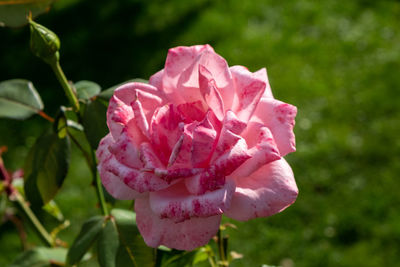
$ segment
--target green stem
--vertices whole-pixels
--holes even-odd
[[[54,247],[54,241],[50,234],[49,234],[43,226],[35,215],[19,192],[15,191],[14,195],[17,202],[32,224],[42,240],[50,247]]]
[[[218,246],[219,254],[221,262],[225,262],[226,261],[225,248],[224,250],[223,238],[221,229],[219,229],[218,232]]]
[[[53,70],[58,80],[62,86],[70,103],[73,107],[75,111],[79,111],[79,103],[77,98],[76,95],[68,82],[68,81],[59,63],[58,58],[57,60],[53,60],[49,62],[48,62],[51,67]]]
[[[92,163],[91,169],[93,178],[95,182],[96,189],[96,193],[102,210],[103,215],[108,216],[109,214],[109,212],[106,204],[105,197],[104,197],[102,185],[99,175],[97,174],[96,161],[95,155],[93,150],[91,150],[91,154],[93,165]]]

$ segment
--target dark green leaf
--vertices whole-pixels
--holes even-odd
[[[116,261],[117,253],[119,245],[118,233],[116,227],[116,226],[112,220],[108,220],[106,225],[101,232],[98,242],[98,259],[100,266],[105,267],[112,267],[116,266]]]
[[[67,252],[67,249],[63,248],[55,248],[37,247],[33,249],[24,252],[8,267],[48,267],[53,266],[52,264],[62,265],[64,264]]]
[[[39,113],[43,108],[43,104],[41,99],[39,95],[30,81],[19,79],[10,80],[4,81],[0,83],[0,117],[5,117],[15,119],[25,119],[31,116],[31,115]]]
[[[82,80],[84,81],[80,81],[74,84],[75,88],[76,88],[77,94],[78,99],[88,100],[94,96],[95,96],[100,93],[101,89],[101,88],[97,83],[90,81]]]
[[[28,23],[27,17],[30,11],[33,18],[49,10],[50,6],[55,0],[0,0],[0,26],[18,27],[24,25]]]
[[[25,172],[26,181],[24,187],[26,195],[31,204],[35,206],[42,206],[54,198],[54,197],[62,185],[67,174],[69,165],[70,149],[70,141],[68,137],[60,139],[56,133],[52,132],[47,132],[39,137],[29,153],[26,161]]]
[[[132,79],[119,84],[109,88],[101,92],[98,96],[103,99],[105,100],[109,100],[112,96],[115,90],[116,89],[122,85],[127,84],[125,83],[135,82],[148,83],[148,81],[143,79],[137,78],[136,79]]]
[[[100,100],[94,100],[96,101],[89,102],[86,107],[83,117],[82,123],[84,127],[84,131],[86,135],[89,142],[93,149],[97,149],[98,145],[100,141],[108,132],[108,128],[106,122],[106,116],[107,108]]]
[[[143,240],[137,228],[136,223],[136,216],[134,212],[125,210],[115,209],[110,212],[115,219],[117,226],[121,248],[119,249],[117,257],[117,266],[125,266],[148,267],[155,265],[154,258],[154,250],[146,245]],[[129,265],[126,263],[129,262]]]
[[[173,250],[173,251],[168,253],[164,252],[163,254],[162,265],[164,267],[177,267],[192,266],[192,264],[197,253],[197,251],[184,251]]]
[[[80,232],[74,241],[68,252],[67,259],[67,264],[72,265],[78,263],[90,248],[99,235],[101,230],[102,230],[104,221],[104,217],[100,216],[95,216],[86,221],[83,225]]]

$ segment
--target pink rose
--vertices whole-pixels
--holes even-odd
[[[111,195],[119,199],[134,199],[138,227],[146,243],[153,248],[162,245],[182,250],[192,250],[207,243],[217,233],[222,215],[243,221],[258,217],[270,216],[283,210],[295,201],[298,191],[291,168],[282,157],[295,150],[294,123],[297,108],[273,98],[265,68],[253,73],[243,66],[231,66],[207,44],[189,47],[177,47],[169,50],[164,69],[153,75],[147,84],[134,82],[118,87],[110,101],[106,121],[111,132],[100,141],[97,154],[102,182]]]

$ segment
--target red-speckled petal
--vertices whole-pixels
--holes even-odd
[[[157,215],[152,212],[149,202],[150,201],[146,198],[135,200],[136,221],[138,228],[147,245],[155,248],[161,245],[180,250],[193,250],[208,243],[211,238],[217,233],[221,219],[221,215],[217,215],[204,218],[194,218],[178,223],[176,223],[171,219],[166,218],[162,219]]]
[[[214,52],[209,51],[205,51],[200,54],[192,64],[181,74],[177,83],[176,89],[186,102],[201,101],[205,103],[199,89],[199,65],[204,66],[211,74],[212,79],[215,81],[215,85],[223,101],[225,109],[231,108],[233,98],[234,90],[232,76],[226,61],[220,56]]]
[[[239,139],[237,143],[228,151],[216,160],[213,165],[209,167],[203,172],[197,175],[185,179],[185,183],[187,188],[190,193],[197,195],[203,194],[208,191],[212,191],[222,187],[225,183],[225,177],[230,174],[234,171],[247,160],[251,157],[250,156],[247,151],[247,146],[244,139]]]
[[[229,209],[224,215],[237,220],[244,221],[259,217],[267,217],[282,211],[289,206],[296,200],[298,193],[298,189],[294,179],[293,173],[288,163],[282,158],[282,159],[275,161],[263,166],[248,177],[241,179],[235,179],[236,185],[236,189]]]
[[[109,159],[105,160],[101,163],[105,171],[110,172],[116,176],[128,186],[134,190],[140,193],[152,191],[157,191],[165,188],[169,186],[167,182],[156,175],[152,171],[140,170],[131,168],[121,163],[112,155]]]
[[[257,136],[252,137],[257,140],[257,144],[248,150],[249,159],[245,162],[231,174],[234,177],[246,177],[264,165],[270,162],[277,160],[281,158],[271,133],[267,127],[260,127],[257,132]]]
[[[171,103],[177,104],[181,104],[187,102],[194,102],[192,101],[188,101],[177,89],[178,85],[178,81],[183,73],[203,52],[208,51],[212,52],[214,51],[212,47],[208,45],[198,45],[196,46],[186,47],[182,46],[170,49],[168,52],[167,58],[165,64],[164,72],[162,82],[163,89],[166,94],[169,98]]]
[[[275,141],[279,150],[281,156],[285,156],[287,154],[296,150],[295,140],[295,136],[293,130],[295,123],[295,117],[297,113],[297,109],[295,106],[276,100],[269,98],[262,98],[251,120],[252,121],[261,123],[268,127],[272,133]]]
[[[121,178],[116,176],[110,172],[106,171],[103,163],[110,159],[113,155],[109,152],[109,148],[113,143],[112,137],[109,133],[107,136],[102,139],[96,153],[99,163],[98,168],[102,182],[107,191],[115,198],[120,199],[128,200],[143,197],[143,195],[136,191],[130,188],[121,181]]]
[[[176,184],[166,189],[159,191],[150,193],[150,205],[153,212],[161,218],[167,218],[171,219],[175,222],[180,222],[195,217],[207,217],[221,214],[229,208],[231,197],[235,189],[235,183],[232,181],[226,183],[223,187],[214,191],[206,193],[202,195],[191,195],[182,182]]]
[[[219,120],[222,121],[224,117],[224,104],[220,94],[217,88],[216,83],[210,71],[203,65],[199,65],[199,86],[200,92],[205,102]]]
[[[158,153],[159,157],[163,164],[167,165],[172,151],[182,134],[184,126],[182,114],[177,110],[176,106],[170,104],[159,108],[156,110],[151,122],[150,129],[151,141]]]
[[[132,119],[134,115],[132,110],[130,106],[125,103],[115,96],[114,96],[110,99],[107,114],[107,124],[111,134],[114,138],[115,139],[117,139],[121,133],[126,124]]]
[[[235,95],[233,107],[233,110],[239,119],[245,122],[249,121],[260,99],[266,90],[270,92],[268,81],[266,77],[266,73],[265,69],[261,69],[260,71],[253,73],[250,72],[245,68],[241,66],[235,66],[230,68],[233,78],[235,86]]]
[[[208,166],[210,160],[213,152],[215,149],[217,138],[217,132],[214,127],[211,121],[212,120],[211,115],[212,115],[210,110],[204,120],[195,127],[193,131],[192,152],[192,163],[194,167],[203,167]]]

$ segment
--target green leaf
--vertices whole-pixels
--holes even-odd
[[[148,83],[148,81],[143,79],[137,78],[136,79],[132,79],[116,85],[109,88],[101,92],[98,96],[103,99],[105,100],[109,100],[112,96],[114,93],[115,89],[116,89],[121,86],[127,83],[134,82]]]
[[[83,225],[80,232],[74,241],[68,252],[67,258],[67,262],[69,265],[73,265],[79,262],[85,254],[90,248],[94,242],[98,237],[103,227],[104,217],[100,216],[95,216],[86,221]]]
[[[94,100],[96,101],[89,102],[86,106],[82,121],[84,127],[84,131],[90,144],[93,149],[97,149],[98,145],[100,141],[108,132],[108,128],[106,122],[106,116],[107,108],[100,100]]]
[[[49,10],[50,6],[55,0],[0,0],[0,26],[19,27],[28,23],[27,15],[28,16],[30,11],[32,14],[32,18],[33,18]]]
[[[59,266],[64,264],[67,252],[67,249],[58,247],[58,248],[37,247],[33,249],[26,251],[21,254],[17,258],[9,267],[47,267],[54,266],[53,263]]]
[[[116,266],[119,267],[126,266],[147,267],[151,267],[155,265],[154,258],[154,250],[146,245],[143,240],[137,228],[136,223],[136,216],[134,212],[125,210],[117,209],[112,209],[111,214],[115,219],[118,231],[119,238],[120,242],[120,247],[117,254],[117,259]]]
[[[162,266],[165,267],[176,267],[190,266],[194,265],[192,264],[194,260],[197,253],[197,251],[184,251],[173,250],[173,251],[168,253],[164,252],[163,253]]]
[[[119,244],[118,234],[116,226],[112,220],[108,220],[106,225],[101,232],[98,242],[98,260],[101,267],[116,267],[116,260]]]
[[[70,141],[68,136],[61,138],[55,132],[47,132],[38,138],[36,142],[30,151],[27,158],[25,168],[25,176],[27,180],[24,185],[24,188],[26,196],[33,206],[42,206],[54,198],[54,197],[62,185],[67,174],[69,166],[70,150]]]
[[[77,92],[77,95],[78,99],[88,100],[93,97],[99,94],[101,90],[101,87],[97,83],[90,81],[83,80],[76,83],[74,85]]]
[[[43,108],[43,104],[41,99],[39,95],[31,82],[27,80],[19,79],[10,80],[4,81],[0,83],[0,117],[3,117],[15,119],[25,119],[31,116],[31,115],[39,113]]]

